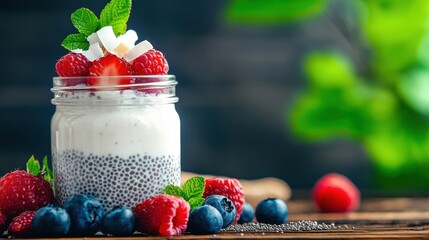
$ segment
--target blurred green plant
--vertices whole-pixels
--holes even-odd
[[[310,141],[321,141],[341,137],[353,139],[366,150],[373,163],[375,173],[374,186],[386,189],[416,190],[429,188],[429,30],[427,25],[429,17],[429,0],[356,0],[345,2],[356,5],[359,28],[359,33],[370,51],[370,55],[364,62],[366,72],[360,73],[355,69],[355,65],[347,55],[339,51],[310,51],[303,61],[303,69],[309,84],[297,97],[287,120],[288,125],[298,137]],[[326,0],[317,1],[313,0],[232,0],[228,7],[226,16],[228,20],[235,23],[259,24],[269,24],[302,20],[324,13],[332,1]]]

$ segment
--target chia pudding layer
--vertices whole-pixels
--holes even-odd
[[[173,103],[162,101],[162,96],[152,97],[143,95],[139,92],[131,90],[126,91],[74,92],[63,92],[57,96],[63,102],[56,104],[56,110],[51,123],[53,167],[55,178],[55,194],[61,205],[70,196],[80,193],[91,195],[100,199],[106,209],[119,205],[124,205],[132,208],[145,199],[160,193],[169,184],[180,185],[180,120]]]

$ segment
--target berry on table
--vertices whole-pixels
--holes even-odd
[[[18,170],[5,174],[0,180],[0,211],[4,213],[8,218],[12,218],[25,211],[34,211],[48,204],[53,202],[54,198],[53,191],[48,181],[44,180],[41,175],[37,175],[37,176],[22,170]]]
[[[45,206],[36,211],[32,223],[32,229],[33,233],[37,236],[50,237],[60,237],[65,236],[68,232],[70,228],[71,222],[70,217],[66,210],[62,208],[54,206]]]
[[[170,236],[175,236],[180,235],[185,231],[188,222],[190,207],[189,203],[180,197],[163,194],[161,194],[145,200],[137,205],[134,210],[136,217],[136,227],[138,231],[151,235]]]
[[[104,214],[101,224],[101,229],[102,233],[106,235],[119,236],[129,236],[133,234],[135,230],[135,223],[136,219],[134,213],[130,208],[122,206],[116,206]]]
[[[330,173],[325,175],[316,182],[312,190],[312,197],[313,201],[320,211],[325,212],[347,212],[356,210],[360,204],[360,192],[356,186],[346,176],[336,173]]]
[[[239,224],[242,224],[252,222],[254,218],[254,210],[251,204],[247,202],[246,202],[243,207],[243,210],[238,221]]]
[[[235,219],[233,223],[237,223],[241,213],[243,209],[243,206],[245,201],[245,197],[243,189],[241,183],[237,179],[231,178],[207,178],[205,181],[205,190],[203,196],[205,198],[211,195],[220,195],[224,196],[233,201],[234,205],[236,209],[236,215]]]
[[[286,222],[288,215],[288,209],[286,204],[283,200],[276,198],[268,198],[264,200],[263,200],[259,203],[258,204],[255,211],[255,215],[258,222],[262,223],[273,224],[283,224]]]
[[[8,231],[8,235],[16,237],[26,237],[30,235],[32,231],[31,226],[33,218],[36,212],[37,211],[27,211],[23,212],[19,215],[13,218],[13,219],[9,226]]]
[[[91,63],[83,54],[70,52],[69,53],[60,58],[57,62],[55,66],[57,74],[62,77],[86,76],[88,76]]]
[[[92,196],[82,194],[78,194],[72,196],[65,201],[64,206],[65,210],[69,213],[71,222],[70,234],[80,236],[90,236],[94,234],[98,231],[100,227],[103,214],[103,209],[102,205],[99,200]]]
[[[154,49],[151,49],[138,57],[132,61],[132,67],[134,71],[135,74],[140,75],[164,75],[168,73],[169,67],[167,60],[165,58],[161,52]]]
[[[221,229],[223,225],[223,221],[222,216],[217,209],[210,205],[203,205],[196,208],[190,212],[189,220],[187,230],[188,231],[193,234],[213,234],[218,233]]]
[[[225,228],[232,224],[235,219],[236,215],[236,210],[233,202],[226,197],[219,195],[209,195],[205,200],[203,204],[212,206],[218,210],[222,217],[223,221],[222,229],[223,228]]]

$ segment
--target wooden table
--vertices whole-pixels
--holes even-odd
[[[347,229],[301,232],[269,233],[223,233],[212,235],[186,235],[170,238],[175,239],[429,239],[429,198],[374,198],[363,200],[359,211],[345,214],[328,214],[318,213],[308,200],[292,200],[288,201],[289,215],[288,221],[311,220],[327,223],[334,223],[337,225],[347,225]],[[107,239],[149,240],[156,239],[166,239],[161,237],[150,237],[139,235],[133,235],[135,236],[122,238],[110,237]],[[88,238],[67,238],[70,239],[96,239],[107,238],[103,236],[96,236]]]

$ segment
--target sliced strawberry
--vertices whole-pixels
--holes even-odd
[[[131,66],[124,60],[114,55],[108,55],[93,62],[93,65],[89,69],[89,74],[90,76],[87,81],[87,85],[96,85],[100,86],[109,85],[120,85],[129,84],[133,83],[133,77],[123,77],[123,76],[132,75],[133,72]],[[101,76],[120,76],[122,77],[99,77]]]

